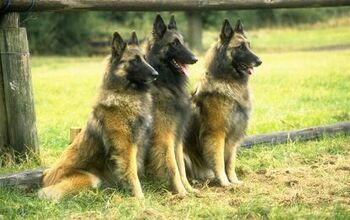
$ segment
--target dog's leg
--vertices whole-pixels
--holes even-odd
[[[175,150],[177,163],[179,170],[181,179],[183,184],[188,191],[193,192],[198,192],[198,190],[194,189],[190,184],[188,181],[186,174],[185,162],[184,159],[183,145],[182,143],[178,143]]]
[[[203,154],[209,165],[213,170],[215,174],[215,177],[219,180],[219,184],[224,187],[231,185],[231,184],[227,177],[225,170],[224,147],[225,149],[225,137],[224,132],[216,132],[214,133],[206,134],[202,134],[201,137],[203,149]]]
[[[113,141],[115,146],[112,153],[111,158],[114,162],[116,167],[116,175],[131,188],[132,193],[135,197],[142,198],[144,197],[139,179],[137,169],[137,145],[131,143],[127,140],[122,140],[121,135],[117,135],[114,137],[119,137],[119,139]]]
[[[152,170],[157,176],[161,177],[168,176],[171,183],[175,191],[178,195],[183,196],[186,194],[186,190],[181,180],[179,171],[175,155],[174,131],[173,133],[169,128],[167,132],[163,129],[156,133],[154,139],[153,146],[151,146],[149,154],[149,158],[150,166]]]
[[[239,143],[237,143],[230,145],[230,144],[226,147],[225,152],[226,155],[227,153],[226,166],[226,171],[230,182],[234,184],[242,184],[242,183],[238,178],[236,174],[235,167],[236,160],[237,150],[239,146]]]
[[[40,190],[38,194],[40,198],[43,198],[55,200],[59,200],[64,196],[70,193],[76,192],[85,188],[87,188],[91,187],[96,188],[100,185],[101,181],[97,176],[88,172],[82,171],[77,171],[77,172],[63,179],[59,182],[56,184],[45,187]]]
[[[172,184],[175,191],[179,196],[183,196],[187,193],[185,188],[182,182],[176,160],[175,153],[175,145],[173,139],[167,143],[165,142],[163,146],[165,147],[165,158],[167,170]]]

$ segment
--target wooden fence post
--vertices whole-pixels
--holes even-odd
[[[187,20],[188,24],[188,32],[187,30],[188,36],[188,41],[190,48],[197,50],[197,51],[202,52],[203,48],[202,43],[202,22],[200,12],[196,11],[189,11],[185,13],[186,15]]]
[[[19,13],[8,13],[0,16],[0,75],[2,79],[0,81],[0,109],[1,123],[7,123],[0,126],[1,138],[0,143],[9,147],[20,157],[30,152],[36,152],[38,149],[38,143],[34,104],[30,68],[30,60],[26,29],[19,27]]]

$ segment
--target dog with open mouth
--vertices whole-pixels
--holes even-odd
[[[248,84],[249,78],[254,72],[254,68],[258,66],[262,63],[258,56],[254,54],[250,48],[250,44],[244,32],[242,23],[238,20],[234,29],[226,19],[223,24],[219,39],[209,50],[207,54],[207,65],[206,72],[203,78],[199,83],[192,97],[193,110],[184,143],[184,149],[186,169],[189,178],[194,179],[204,179],[215,178],[221,186],[227,186],[240,183],[237,177],[235,170],[236,156],[237,150],[246,132],[251,108],[250,95]]]
[[[183,37],[177,29],[177,27],[174,16],[172,16],[167,26],[161,16],[157,15],[153,27],[153,36],[146,48],[146,59],[159,74],[152,89],[152,93],[154,113],[153,115],[154,121],[150,147],[146,157],[146,169],[150,175],[154,175],[164,180],[169,180],[175,192],[179,195],[185,195],[189,191],[194,191],[187,179],[185,169],[183,154],[183,139],[191,108],[190,97],[186,87],[189,73],[187,65],[194,64],[197,60],[196,56],[185,46]]]

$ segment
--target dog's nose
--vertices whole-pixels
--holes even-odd
[[[254,66],[259,66],[263,63],[262,62],[260,59],[256,59],[258,60],[254,63],[257,64]]]
[[[151,75],[154,77],[156,77],[160,74],[156,71],[154,69],[151,73]]]
[[[197,57],[193,55],[191,58],[192,62],[190,63],[192,64],[196,63],[198,60],[198,58]]]

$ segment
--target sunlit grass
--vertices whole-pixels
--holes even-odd
[[[144,219],[195,219],[199,218],[222,219],[296,219],[348,219],[350,215],[349,197],[350,193],[349,183],[350,145],[350,136],[337,136],[301,143],[291,143],[275,146],[259,146],[255,148],[241,151],[239,155],[237,169],[240,178],[245,182],[243,186],[225,190],[217,187],[209,187],[205,184],[195,185],[202,193],[198,196],[191,195],[184,199],[170,196],[163,184],[151,180],[141,181],[147,198],[143,201],[131,198],[126,191],[110,190],[88,191],[69,197],[58,203],[38,199],[36,193],[16,189],[0,188],[0,219],[60,219],[64,218],[117,219],[135,218]],[[315,52],[289,52],[285,49],[284,52],[257,52],[263,62],[251,79],[250,83],[253,96],[253,108],[249,129],[249,135],[321,125],[342,121],[350,120],[350,50]],[[104,57],[42,57],[34,56],[32,60],[32,74],[41,152],[42,166],[48,166],[54,162],[68,143],[69,128],[84,125],[96,97],[104,69]],[[252,44],[271,41],[275,48],[284,47],[284,37],[290,45],[298,44],[298,39],[292,44],[288,38],[298,38],[301,43],[307,30],[293,30],[274,30],[270,33],[266,32],[265,41],[252,35]],[[191,67],[190,88],[193,89],[198,78],[205,72],[203,58],[196,65]],[[0,174],[37,167],[39,165],[29,160],[27,163],[0,168]],[[270,37],[276,33],[283,35],[282,39]],[[321,44],[325,45],[328,40],[321,36]],[[313,33],[313,38],[323,31],[318,30]],[[300,47],[308,47],[314,43],[307,43]],[[211,36],[217,36],[213,31]]]

